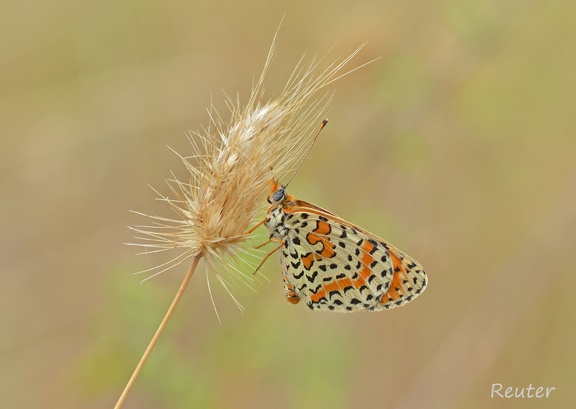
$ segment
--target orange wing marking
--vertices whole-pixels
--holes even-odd
[[[321,235],[325,236],[331,233],[331,229],[330,225],[324,221],[318,221],[316,229],[312,232],[307,234],[306,238],[309,244],[314,245],[320,242],[323,248],[319,255],[325,258],[331,258],[335,256],[334,245],[325,237],[319,236]]]
[[[347,287],[353,286],[352,280],[348,278],[344,278],[330,283],[326,285],[315,294],[311,294],[310,299],[316,303],[326,296],[326,292],[339,291]]]
[[[394,274],[388,292],[381,297],[381,302],[386,303],[390,301],[396,301],[404,295],[402,289],[402,284],[405,279],[407,279],[406,268],[399,256],[393,251],[390,249],[388,249],[391,258],[393,269]]]
[[[363,265],[362,269],[359,273],[359,277],[354,281],[354,287],[358,289],[359,288],[364,285],[367,285],[367,280],[373,272],[370,267],[374,260],[371,254],[375,247],[372,243],[368,241],[364,241],[362,245],[362,249],[364,253],[361,259]]]
[[[315,253],[309,253],[307,254],[301,258],[303,265],[307,270],[310,270],[315,260],[320,260],[321,256]]]
[[[357,279],[353,281],[349,278],[343,278],[332,282],[326,285],[317,292],[317,293],[310,296],[311,300],[316,303],[326,296],[326,293],[329,293],[333,291],[338,291],[349,287],[353,287],[357,289],[366,284],[366,280],[372,273],[370,266],[374,259],[370,253],[374,248],[374,245],[368,241],[365,241],[362,245],[362,249],[364,253],[361,260],[362,260],[363,267],[359,274],[360,275]]]

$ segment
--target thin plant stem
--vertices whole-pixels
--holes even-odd
[[[192,264],[181,284],[179,289],[158,328],[151,340],[147,348],[142,356],[131,377],[124,389],[114,408],[115,409],[120,409],[147,359],[175,309],[185,290],[190,280],[201,257],[199,254],[192,259]]]

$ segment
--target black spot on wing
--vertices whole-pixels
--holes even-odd
[[[316,271],[310,276],[306,275],[307,280],[311,283],[313,283],[316,279],[317,275],[318,277],[318,272]]]
[[[372,239],[367,240],[373,245],[373,247],[369,253],[372,255],[377,251],[378,251],[379,247],[379,243],[376,241]]]

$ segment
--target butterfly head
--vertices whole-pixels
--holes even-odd
[[[279,184],[277,180],[273,180],[270,184],[271,184],[271,188],[270,193],[267,200],[271,205],[282,203],[287,199],[286,187]]]

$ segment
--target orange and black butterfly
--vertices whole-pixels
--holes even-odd
[[[312,309],[345,312],[364,310],[375,311],[386,310],[404,305],[420,295],[427,286],[426,272],[419,263],[404,253],[373,234],[315,205],[295,198],[277,181],[273,181],[268,201],[271,205],[263,223],[268,229],[270,241],[279,243],[278,247],[267,255],[262,263],[274,252],[280,250],[285,294],[288,300],[295,304],[302,300]]]

